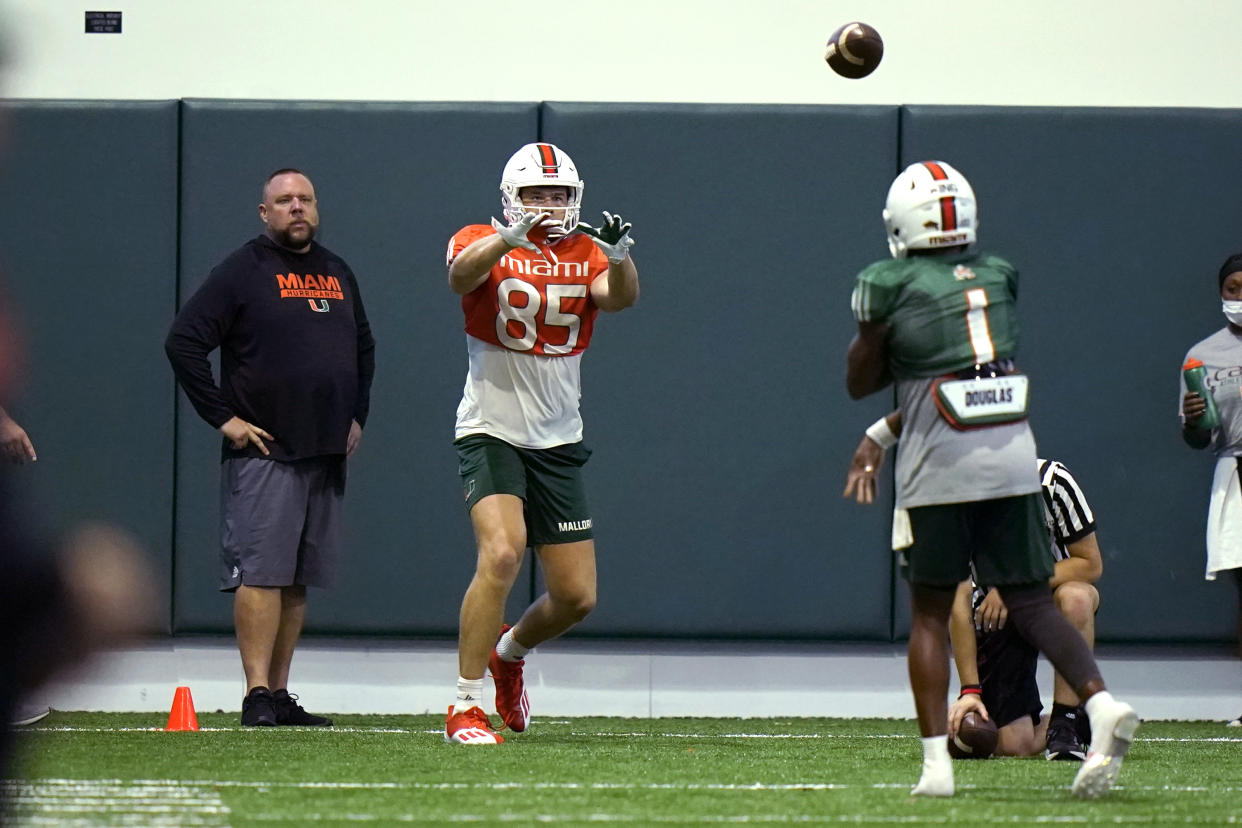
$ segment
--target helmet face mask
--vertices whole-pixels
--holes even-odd
[[[548,208],[524,205],[521,198],[521,190],[526,187],[558,186],[566,188],[568,196],[563,218],[555,224],[542,225],[550,237],[562,237],[574,231],[579,221],[584,183],[579,176],[575,165],[568,155],[554,145],[547,143],[533,143],[524,146],[511,156],[504,168],[500,188],[502,195],[502,208],[505,219],[511,224],[521,219],[524,214],[545,212]]]
[[[972,187],[964,176],[949,164],[939,161],[927,161],[909,165],[893,182],[889,189],[883,214],[890,252],[894,258],[904,258],[911,249],[936,249],[975,243],[977,230],[977,206]]]

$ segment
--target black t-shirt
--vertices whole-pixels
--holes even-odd
[[[216,429],[235,415],[265,430],[275,438],[267,442],[271,459],[288,461],[318,456],[344,454],[352,419],[365,426],[374,367],[374,343],[354,274],[343,260],[316,242],[302,255],[281,247],[263,235],[243,245],[216,267],[176,316],[164,346],[179,383],[201,417]],[[221,378],[218,387],[214,380],[208,356],[217,346],[220,350]],[[224,440],[225,456],[263,456],[254,445],[238,451]]]

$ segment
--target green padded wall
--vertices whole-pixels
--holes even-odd
[[[33,439],[39,459],[12,476],[29,484],[33,522],[60,531],[82,520],[104,520],[133,532],[147,549],[157,585],[157,629],[168,630],[173,468],[173,389],[159,344],[174,304],[176,262],[177,102],[9,101],[0,103],[0,126],[6,138],[0,165],[0,269],[24,326],[29,361],[25,393],[9,408]]]
[[[213,265],[261,228],[255,213],[260,180],[279,165],[305,168],[319,188],[325,241],[357,270],[378,344],[372,419],[349,476],[346,565],[340,587],[312,597],[310,633],[451,636],[473,564],[473,542],[457,485],[450,433],[466,364],[459,302],[444,284],[444,244],[455,229],[497,214],[499,169],[513,148],[540,137],[573,154],[587,182],[585,218],[610,209],[633,221],[644,296],[636,309],[602,319],[584,366],[584,408],[600,562],[600,605],[575,635],[886,640],[907,630],[906,588],[894,578],[888,540],[891,492],[870,509],[840,499],[844,470],[861,431],[892,403],[887,394],[852,403],[843,391],[844,350],[854,330],[847,302],[854,273],[885,253],[879,212],[889,180],[906,162],[940,156],[962,168],[979,192],[983,246],[1011,257],[1022,271],[1023,365],[1035,378],[1033,421],[1042,451],[1071,465],[1096,509],[1106,561],[1098,636],[1105,641],[1224,641],[1233,636],[1232,587],[1203,582],[1203,531],[1212,458],[1183,447],[1177,433],[1176,371],[1187,346],[1222,326],[1213,275],[1226,254],[1242,249],[1242,209],[1230,183],[1242,177],[1242,112],[1232,110],[753,106],[650,104],[189,102],[4,102],[8,149],[0,170],[0,271],[24,320],[30,355],[26,391],[10,408],[35,438],[41,460],[19,471],[39,521],[57,529],[91,516],[127,526],[145,542],[161,585],[162,627],[185,633],[231,631],[231,600],[216,591],[218,439],[176,392],[160,345],[173,313]],[[510,617],[530,600],[534,576],[526,572],[510,603]]]
[[[885,248],[874,188],[887,185],[897,154],[897,109],[889,107],[676,105],[546,103],[542,136],[570,152],[586,181],[584,216],[597,223],[604,209],[631,219],[643,294],[637,307],[601,320],[583,365],[586,441],[596,449],[587,473],[596,521],[600,585],[599,608],[578,630],[582,635],[890,639],[890,558],[882,545],[888,534],[885,506],[861,507],[841,499],[845,470],[862,430],[886,409],[892,397],[851,402],[844,389],[844,354],[854,329],[849,303],[854,273]]]

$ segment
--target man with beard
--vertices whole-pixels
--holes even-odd
[[[313,184],[300,170],[285,168],[272,173],[265,182],[258,211],[266,229],[219,264],[176,316],[164,347],[180,384],[201,418],[223,434],[221,484],[221,591],[234,592],[234,622],[246,683],[240,722],[247,726],[297,725],[330,726],[330,720],[306,712],[287,691],[291,660],[305,620],[307,586],[329,587],[335,575],[347,459],[358,449],[368,412],[370,387],[374,371],[374,343],[353,272],[342,259],[314,241],[320,218]],[[220,347],[220,385],[216,385],[207,355]]]

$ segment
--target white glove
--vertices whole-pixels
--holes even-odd
[[[493,217],[491,223],[499,236],[512,247],[521,247],[538,253],[540,247],[526,238],[531,229],[551,216],[546,212],[540,213],[525,213],[519,220],[508,226],[502,224]]]
[[[540,225],[545,229],[547,239],[549,243],[555,243],[568,236],[573,230],[569,228],[566,228],[562,222],[552,218],[549,218]]]
[[[577,229],[590,237],[605,254],[611,264],[621,264],[628,255],[628,250],[635,242],[629,234],[632,225],[624,221],[619,215],[614,216],[608,212],[603,211],[604,222],[599,228],[595,228],[585,223],[578,223]]]

